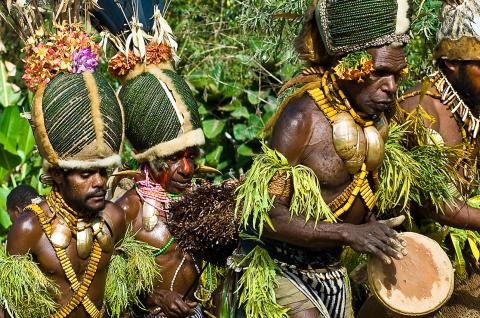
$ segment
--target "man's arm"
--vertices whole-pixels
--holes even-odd
[[[318,222],[316,225],[314,221],[305,222],[305,218],[297,216],[291,216],[288,206],[284,200],[277,200],[274,207],[269,214],[275,230],[275,232],[267,225],[264,230],[264,235],[269,238],[314,250],[326,250],[337,246],[348,245],[359,251],[371,253],[382,259],[386,262],[390,262],[390,257],[400,258],[402,247],[397,238],[397,233],[386,226],[375,221],[359,225],[343,223],[334,223]],[[325,129],[329,128],[329,124],[325,117],[323,121],[314,120],[311,111],[314,107],[305,107],[305,103],[314,103],[310,99],[304,97],[294,102],[286,108],[277,122],[272,135],[270,146],[283,154],[292,166],[302,163],[304,152],[309,143],[315,125],[328,125]],[[325,154],[317,154],[321,156]]]
[[[9,255],[24,255],[28,253],[35,254],[35,248],[43,233],[41,226],[34,212],[30,211],[26,211],[17,218],[9,232],[7,238],[7,251]]]
[[[425,217],[430,218],[444,225],[467,229],[480,230],[480,209],[469,207],[463,197],[455,200],[454,205],[448,205],[444,203],[442,211],[436,211],[435,207],[431,204],[427,202],[421,206],[416,208],[415,211]],[[426,96],[421,101],[422,108],[433,118],[433,123],[424,118],[425,125],[436,131],[441,135],[445,145],[453,147],[459,145],[462,141],[462,137],[457,123],[446,106],[442,104],[439,100]],[[401,108],[409,113],[414,112],[420,101],[420,96],[416,96],[406,100],[400,104]],[[463,169],[460,169],[458,173],[463,173]]]
[[[117,242],[122,239],[125,235],[127,228],[127,224],[125,212],[118,206],[112,202],[108,201],[105,208],[104,212],[104,216],[107,221],[112,228],[113,236],[114,241]]]

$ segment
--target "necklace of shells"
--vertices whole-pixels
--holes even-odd
[[[320,87],[307,91],[314,100],[316,104],[325,115],[332,125],[333,143],[337,154],[343,161],[348,172],[354,176],[352,183],[348,186],[342,194],[329,204],[335,215],[339,216],[349,210],[356,197],[360,194],[368,208],[372,210],[375,205],[375,197],[367,179],[368,174],[372,175],[374,180],[378,180],[378,170],[384,159],[384,143],[388,137],[388,122],[383,113],[375,120],[365,120],[352,108],[346,96],[338,86],[335,74],[325,70],[322,77]]]
[[[107,253],[113,250],[114,244],[111,231],[102,213],[92,221],[88,222],[78,218],[78,212],[69,207],[57,191],[54,190],[47,196],[46,201],[52,214],[49,220],[52,230],[50,241],[56,247],[64,249],[68,247],[74,233],[76,236],[77,255],[82,259],[87,259],[91,253],[94,240],[97,240],[102,250]]]

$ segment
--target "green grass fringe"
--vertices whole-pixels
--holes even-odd
[[[269,213],[274,204],[275,196],[270,196],[268,189],[269,183],[273,176],[278,172],[282,172],[286,174],[287,178],[292,178],[293,182],[293,193],[290,204],[289,210],[292,216],[304,216],[306,222],[312,219],[316,222],[323,219],[335,222],[335,218],[328,206],[323,199],[320,190],[320,185],[318,179],[313,171],[304,165],[290,166],[287,159],[279,152],[271,149],[263,143],[262,149],[263,153],[256,156],[251,168],[247,174],[245,181],[237,190],[236,207],[236,216],[241,211],[240,223],[246,228],[249,224],[251,218],[252,222],[251,226],[259,232],[259,238],[262,234],[264,225],[267,224],[274,230],[275,230],[270,218]]]
[[[20,256],[16,255],[9,256],[6,251],[5,246],[0,246],[0,303],[11,318],[43,318],[48,317],[56,312],[58,305],[54,299],[55,296],[59,295],[59,289],[52,280],[45,276],[29,254]]]
[[[106,281],[105,294],[105,304],[110,317],[120,317],[123,313],[127,312],[131,313],[134,308],[138,306],[141,307],[140,295],[153,292],[155,282],[160,278],[160,270],[153,255],[155,248],[144,242],[136,240],[134,234],[129,231],[115,249],[115,254],[112,258],[110,263]]]
[[[270,257],[267,251],[260,246],[256,246],[238,265],[239,267],[248,266],[238,282],[238,288],[237,292],[240,293],[239,305],[244,305],[246,317],[253,318],[289,318],[288,309],[281,306],[277,303],[274,289],[277,285],[276,280],[277,273],[282,272],[280,268]]]
[[[401,125],[392,123],[390,127],[390,134],[385,146],[385,157],[380,172],[380,184],[376,194],[379,212],[384,213],[396,208],[412,220],[409,209],[411,201],[423,205],[427,199],[441,214],[444,204],[455,205],[455,200],[459,195],[456,186],[459,182],[453,163],[453,158],[457,158],[462,155],[462,150],[450,147],[433,144],[421,144],[407,150],[408,137],[411,132],[407,129],[411,123],[407,122]]]

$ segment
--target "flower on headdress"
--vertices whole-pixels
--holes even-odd
[[[62,72],[71,72],[80,73],[86,70],[93,71],[98,63],[98,57],[99,47],[89,35],[83,31],[81,25],[76,23],[69,24],[66,21],[61,24],[54,24],[54,31],[48,34],[41,28],[29,39],[28,44],[24,49],[26,56],[24,69],[25,73],[23,77],[29,89],[35,91],[40,84],[47,84],[53,77]]]
[[[72,73],[81,73],[88,70],[88,71],[93,72],[98,64],[98,58],[96,54],[91,51],[91,48],[83,48],[79,50],[75,50],[73,53],[72,64]]]
[[[127,75],[129,71],[135,67],[135,65],[141,62],[141,58],[134,53],[134,51],[129,51],[127,60],[123,52],[119,52],[109,60],[108,70],[113,76],[120,77]],[[173,56],[172,49],[171,47],[165,44],[150,43],[146,47],[146,65],[159,64],[164,63],[172,60]]]
[[[371,74],[374,69],[373,66],[373,56],[364,50],[360,50],[349,54],[342,58],[334,68],[335,73],[340,79],[349,80],[354,80],[359,82],[359,83],[363,82],[366,77]]]

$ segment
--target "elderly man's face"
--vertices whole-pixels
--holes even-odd
[[[386,110],[393,105],[396,95],[398,81],[402,70],[407,66],[405,56],[402,47],[392,46],[385,46],[377,48],[371,48],[367,50],[373,57],[374,63],[374,71],[367,77],[363,83],[358,83],[354,81],[342,81],[341,85],[352,104],[352,108],[367,115],[378,115]]]

